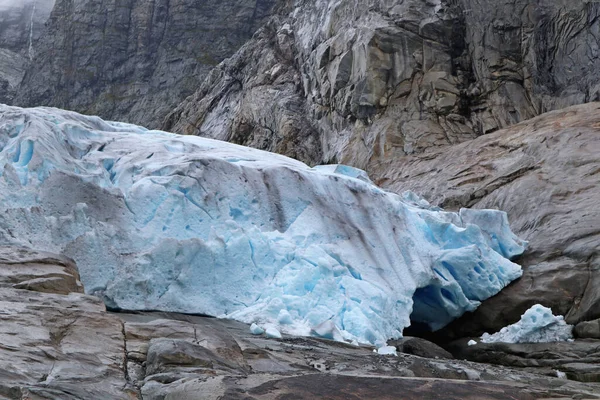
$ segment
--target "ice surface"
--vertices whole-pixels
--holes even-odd
[[[0,105],[0,244],[17,244],[65,254],[76,260],[87,291],[102,296],[109,307],[131,310],[162,310],[230,317],[265,328],[269,325],[285,333],[307,335],[311,334],[375,344],[400,335],[412,318],[436,329],[475,307],[521,275],[521,268],[508,259],[523,252],[525,244],[511,232],[504,212],[463,209],[460,213],[444,212],[411,193],[400,196],[375,187],[363,171],[340,165],[312,168],[286,157],[204,138],[179,136],[54,109],[21,109]]]
[[[573,338],[572,332],[573,326],[567,324],[562,316],[554,316],[551,309],[537,304],[525,312],[517,323],[505,327],[500,331],[492,335],[485,333],[481,338],[484,343],[504,342],[507,343],[541,343],[562,341],[566,341]]]
[[[381,355],[392,355],[397,356],[397,350],[395,346],[383,346],[377,349],[377,353]]]
[[[265,335],[270,338],[282,339],[282,336],[281,334],[275,325],[271,324],[267,324],[265,327]]]
[[[254,323],[252,323],[250,327],[250,332],[254,335],[261,335],[266,332],[265,331],[265,330]]]

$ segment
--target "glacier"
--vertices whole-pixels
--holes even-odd
[[[443,211],[410,192],[400,195],[387,192],[373,185],[364,171],[341,165],[312,168],[291,158],[204,138],[181,136],[51,108],[24,109],[0,105],[0,244],[17,245],[66,254],[77,262],[87,292],[102,297],[109,308],[127,310],[163,310],[231,318],[277,331],[300,335],[323,335],[363,343],[384,343],[386,339],[399,337],[412,320],[437,330],[493,295],[522,274],[521,268],[510,260],[524,251],[527,244],[511,232],[506,214],[500,211],[464,209],[457,213]]]
[[[567,341],[573,339],[573,326],[566,323],[563,316],[554,316],[551,309],[538,304],[536,304],[526,311],[518,322],[503,328],[498,332],[494,334],[484,333],[481,338],[482,343],[493,343],[497,342],[510,343],[542,343],[563,341]]]

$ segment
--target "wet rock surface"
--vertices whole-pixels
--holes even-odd
[[[77,272],[71,260],[55,255],[20,248],[2,247],[0,251],[0,340],[0,397],[10,399],[85,399],[96,398],[127,399],[276,399],[290,398],[369,399],[394,399],[401,393],[406,399],[470,399],[600,398],[600,386],[595,383],[584,383],[547,376],[539,371],[438,358],[428,358],[399,353],[398,357],[378,355],[370,348],[311,338],[286,337],[278,340],[250,334],[248,325],[231,321],[178,314],[161,313],[109,314],[99,299],[82,294]],[[37,291],[37,285],[20,290],[13,287],[33,279],[59,279],[63,283]],[[407,339],[402,346],[414,341],[421,348],[437,348],[421,339]],[[581,359],[564,368],[582,372]]]
[[[37,48],[37,42],[53,7],[55,0],[20,0],[0,2],[0,103],[8,103],[12,102],[27,67]]]
[[[600,197],[600,103],[591,103],[552,112],[506,129],[457,145],[419,155],[408,156],[370,165],[371,177],[386,189],[399,192],[411,190],[421,194],[434,204],[449,209],[464,207],[495,208],[507,211],[513,232],[529,242],[529,249],[517,262],[524,267],[523,277],[506,288],[498,295],[488,300],[473,313],[469,313],[449,326],[443,333],[451,337],[478,336],[485,332],[493,333],[518,320],[522,313],[537,302],[551,308],[555,315],[564,315],[567,322],[571,324],[597,319],[600,315],[600,214],[596,203]]]

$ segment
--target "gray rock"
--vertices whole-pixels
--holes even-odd
[[[281,9],[279,15],[237,53],[217,67],[195,92],[168,116],[163,127],[181,133],[202,135],[284,153],[309,163],[340,162],[364,169],[370,162],[425,152],[431,148],[459,143],[533,117],[549,110],[598,99],[598,73],[600,65],[597,37],[600,26],[600,5],[582,2],[521,0],[499,4],[495,1],[352,0],[343,2],[298,0]]]
[[[49,16],[55,0],[21,0],[17,1],[0,1],[0,103],[8,103],[12,102],[30,60],[35,53],[38,41],[45,23]]]
[[[564,342],[525,344],[493,343],[485,343],[481,342],[473,346],[468,346],[467,339],[462,339],[452,343],[449,347],[455,356],[477,362],[523,368],[531,372],[536,371],[543,374],[556,375],[556,371],[564,372],[569,379],[585,382],[600,382],[600,342],[595,340],[577,340],[573,342]]]
[[[570,398],[580,397],[599,398],[600,385],[575,382],[556,378],[556,374],[549,376],[547,368],[526,370],[447,359],[429,359],[401,353],[398,357],[377,355],[370,347],[360,347],[320,339],[287,337],[276,340],[250,334],[247,325],[231,321],[177,314],[146,313],[116,315],[124,320],[129,364],[140,365],[145,375],[137,384],[144,399],[215,399],[282,398],[293,395],[297,398],[384,399],[395,398],[400,389],[404,398],[436,398],[455,399],[470,398],[485,399],[506,398],[508,393],[519,399],[559,396]],[[406,342],[416,341],[429,351],[436,346],[413,338]]]
[[[577,324],[574,329],[574,333],[576,337],[581,338],[587,338],[600,339],[600,319],[589,321],[584,321]]]
[[[562,366],[562,369],[566,374],[569,379],[571,379],[583,382],[600,382],[600,366],[597,362],[595,363],[584,363],[578,362],[576,363],[569,363]]]
[[[11,287],[17,289],[23,289],[45,293],[50,293],[67,295],[71,293],[83,293],[83,287],[79,279],[78,270],[73,260],[53,254],[35,251],[29,249],[6,246],[0,246],[0,287]]]
[[[396,347],[399,352],[405,353],[427,358],[453,359],[453,355],[439,346],[422,338],[405,336],[403,339],[388,341],[388,345]]]
[[[115,120],[121,120],[155,128],[166,114],[177,104],[191,94],[212,68],[239,48],[253,33],[270,12],[276,0],[214,0],[206,1],[184,0],[135,0],[124,3],[119,0],[57,0],[34,60],[29,67],[14,103],[29,106],[47,105],[60,107]]]

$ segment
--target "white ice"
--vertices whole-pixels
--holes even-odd
[[[536,304],[524,313],[521,318],[517,323],[505,327],[500,331],[492,335],[485,333],[481,338],[484,343],[504,342],[505,343],[541,343],[563,341],[567,341],[573,338],[572,330],[573,326],[567,324],[564,320],[563,316],[554,316],[551,309],[538,304]]]
[[[266,331],[255,323],[252,323],[250,327],[250,332],[254,335],[262,335]]]
[[[390,355],[397,356],[397,350],[395,346],[383,346],[377,349],[377,353],[381,355]]]
[[[282,156],[204,138],[174,135],[50,108],[24,109],[0,106],[0,244],[16,244],[65,254],[76,260],[87,292],[102,296],[108,306],[116,309],[177,311],[227,317],[292,334],[314,334],[371,344],[400,336],[412,319],[438,329],[491,296],[521,275],[521,268],[509,260],[524,251],[525,244],[510,231],[505,212],[463,209],[458,213],[444,212],[411,193],[400,196],[375,187],[363,171],[343,166],[312,167]]]

